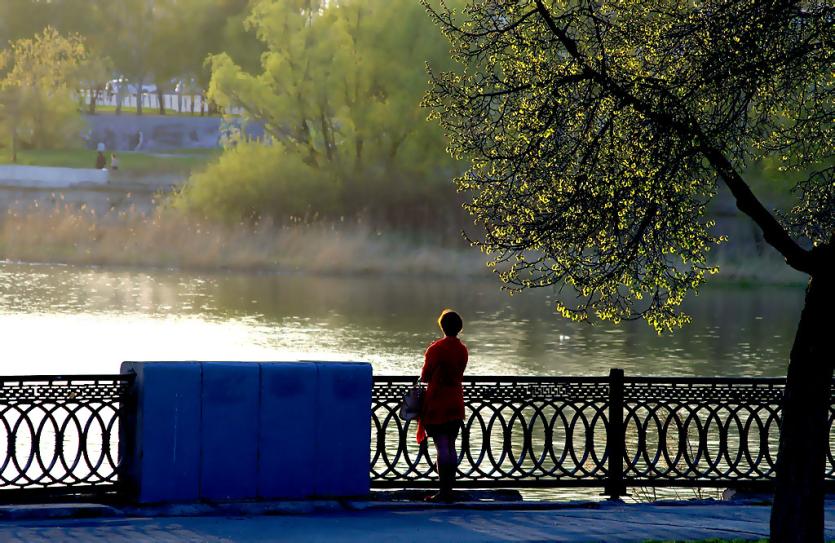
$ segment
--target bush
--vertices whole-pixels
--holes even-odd
[[[296,218],[333,213],[339,194],[339,182],[336,177],[323,170],[310,167],[297,154],[288,152],[280,145],[268,145],[250,142],[240,142],[237,146],[227,149],[220,158],[203,170],[193,174],[182,191],[174,197],[173,206],[209,218],[233,222],[243,219],[254,221],[266,218],[281,222]]]

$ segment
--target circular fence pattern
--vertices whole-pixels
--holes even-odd
[[[678,385],[674,383],[633,383],[626,383],[624,412],[625,434],[625,480],[641,483],[647,482],[695,480],[706,483],[715,481],[720,484],[736,481],[772,480],[779,441],[779,403],[782,396],[782,386],[777,382],[751,383],[715,383]]]
[[[770,378],[639,378],[469,377],[464,382],[466,413],[459,439],[458,487],[548,487],[589,486],[604,487],[614,495],[621,495],[623,485],[649,487],[679,486],[732,487],[773,483],[779,439],[780,410],[785,380]],[[397,418],[398,405],[414,379],[405,377],[376,377],[373,390],[371,482],[377,488],[434,486],[436,477],[426,443],[417,446],[414,426]],[[825,477],[835,484],[835,409],[830,409],[830,446]],[[608,451],[622,450],[622,462],[614,462]]]
[[[470,378],[465,383],[465,402],[466,414],[457,443],[459,450],[458,485],[463,487],[547,485],[556,480],[569,480],[578,485],[595,486],[606,477],[607,392],[604,380],[585,383],[560,379]],[[372,450],[371,477],[373,486],[430,486],[436,478],[426,442],[419,446],[416,441],[415,426],[396,417],[400,400],[411,385],[410,379],[378,377],[375,381],[372,408]]]
[[[80,376],[68,378],[56,376],[52,377],[0,377],[0,442],[6,445],[0,456],[0,491],[80,487],[112,486],[117,482],[119,422],[121,412],[131,380],[129,376]]]

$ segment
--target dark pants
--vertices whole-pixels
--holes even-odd
[[[441,496],[451,499],[453,486],[455,481],[458,461],[456,448],[455,444],[457,436],[462,424],[461,420],[456,420],[440,424],[428,425],[426,427],[427,434],[433,439],[436,451],[436,465],[440,481],[440,492]]]

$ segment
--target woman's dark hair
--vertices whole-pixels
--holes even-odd
[[[438,320],[438,324],[443,331],[445,335],[456,337],[463,327],[463,322],[459,314],[450,309],[444,309],[441,314]]]

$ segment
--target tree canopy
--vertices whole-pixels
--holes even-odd
[[[808,248],[832,243],[835,203],[833,179],[833,39],[831,6],[825,1],[771,2],[756,0],[711,0],[698,2],[615,0],[603,3],[535,0],[473,0],[461,14],[449,9],[429,11],[451,42],[458,69],[434,73],[434,84],[425,100],[449,136],[454,156],[471,159],[471,167],[457,182],[472,197],[467,207],[486,234],[479,244],[493,255],[502,280],[512,289],[555,285],[575,295],[562,297],[557,308],[567,317],[582,320],[596,317],[616,321],[643,317],[660,331],[687,322],[679,307],[687,292],[698,288],[715,269],[709,265],[708,252],[723,239],[705,213],[722,179],[743,211],[757,222],[767,240],[797,269],[811,274],[817,264]],[[781,224],[753,195],[741,174],[749,164],[776,154],[783,168],[813,172],[797,186],[798,202]]]
[[[237,191],[251,196],[246,201],[233,197],[238,216],[280,216],[303,213],[279,187],[294,183],[299,192],[309,193],[302,184],[329,187],[335,197],[327,199],[313,198],[308,205],[311,212],[328,212],[324,202],[340,201],[339,213],[350,213],[375,204],[396,208],[401,203],[430,199],[455,171],[455,163],[444,154],[445,141],[439,128],[425,122],[425,114],[418,105],[426,83],[425,60],[448,64],[447,46],[432,34],[432,25],[419,5],[373,0],[330,2],[259,0],[255,2],[247,23],[266,47],[259,73],[250,73],[225,53],[210,57],[212,73],[209,96],[223,107],[240,106],[247,121],[262,123],[271,143],[263,151],[228,153],[220,161],[271,161],[276,166],[266,180],[237,167],[237,180],[212,180],[225,166],[197,175],[186,193],[200,209],[234,212],[227,204],[217,208],[218,191]],[[270,187],[276,188],[275,198],[269,198]],[[259,145],[237,141],[236,145]]]
[[[0,47],[21,38],[30,38],[49,26],[68,36],[77,35],[84,39],[90,58],[98,61],[98,66],[89,71],[90,76],[82,82],[89,88],[102,87],[106,81],[118,77],[125,78],[135,85],[153,83],[164,92],[173,92],[173,80],[184,80],[204,89],[208,85],[209,71],[205,64],[206,56],[226,51],[249,68],[254,65],[263,49],[252,33],[246,30],[242,22],[249,9],[250,0],[51,0],[47,2],[36,0],[6,0],[0,3]],[[101,81],[90,79],[105,73]],[[141,101],[136,106],[141,109]]]
[[[73,137],[80,128],[72,92],[80,75],[80,70],[88,58],[82,40],[76,37],[68,38],[60,35],[55,29],[49,27],[33,38],[16,40],[7,50],[0,50],[0,123],[10,138],[12,159],[20,143],[46,148],[61,146]]]
[[[791,267],[811,277],[788,368],[782,408],[776,487],[770,531],[774,543],[823,541],[824,464],[828,447],[833,364],[830,317],[835,298],[835,179],[833,175],[835,12],[825,0],[611,0],[604,2],[553,0],[471,0],[460,16],[449,9],[429,10],[452,44],[459,69],[436,73],[426,101],[446,130],[454,156],[471,160],[471,167],[457,182],[472,198],[467,207],[486,233],[479,244],[493,255],[502,280],[512,289],[554,285],[575,295],[561,297],[557,307],[567,317],[582,320],[643,318],[660,331],[688,321],[679,309],[686,293],[698,289],[712,271],[707,254],[723,238],[706,215],[706,206],[724,184],[744,215],[748,216]],[[805,174],[795,188],[796,204],[779,214],[768,210],[753,192],[745,174],[751,164],[765,158],[778,159],[782,169]]]

